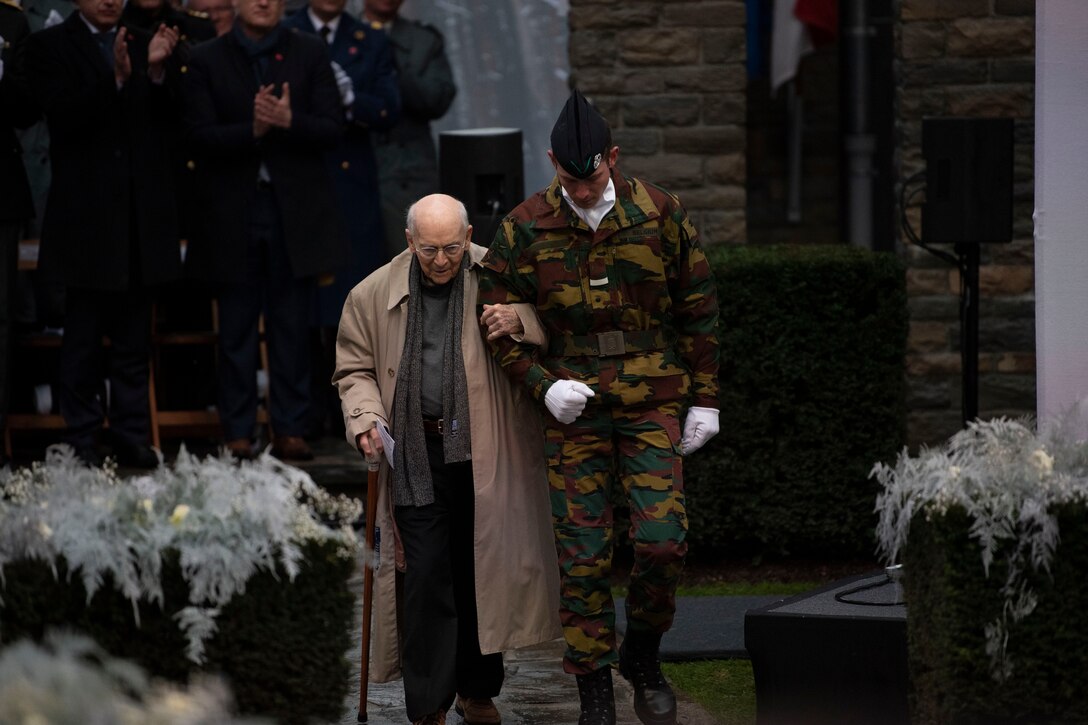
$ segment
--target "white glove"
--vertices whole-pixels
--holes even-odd
[[[351,79],[348,75],[337,62],[331,60],[331,66],[340,95],[342,104],[345,108],[349,108],[353,105],[355,98]]]
[[[688,411],[684,426],[681,444],[681,450],[684,455],[689,455],[699,449],[711,438],[719,432],[719,410],[701,407],[691,407]]]
[[[550,413],[561,423],[568,424],[572,422],[582,413],[588,400],[595,396],[591,388],[580,382],[569,380],[559,380],[551,386],[545,396],[545,404]]]

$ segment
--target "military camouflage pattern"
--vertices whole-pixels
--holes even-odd
[[[480,303],[529,302],[535,304],[553,347],[563,346],[578,351],[577,338],[618,330],[630,333],[653,330],[672,342],[662,349],[644,350],[615,357],[552,354],[504,337],[494,345],[499,361],[515,381],[526,384],[533,395],[541,401],[555,379],[576,379],[599,391],[601,404],[618,405],[687,400],[691,406],[718,408],[718,382],[717,304],[714,280],[696,233],[678,199],[657,187],[612,172],[617,196],[615,208],[604,218],[594,234],[565,203],[557,179],[548,189],[529,198],[504,219],[486,258],[480,285]]]
[[[679,446],[681,412],[688,404],[718,409],[717,301],[713,277],[696,233],[677,198],[658,188],[613,172],[617,201],[594,233],[565,203],[558,181],[523,203],[505,218],[484,262],[479,295],[480,303],[533,303],[550,338],[546,349],[517,342],[508,337],[492,342],[492,350],[506,371],[540,400],[558,378],[582,381],[597,392],[580,417],[567,426],[546,414],[546,450],[555,536],[561,571],[561,619],[567,644],[564,668],[573,674],[587,673],[616,661],[615,612],[609,584],[613,552],[611,490],[621,485],[630,506],[635,560],[627,602],[629,627],[663,633],[671,626],[675,605],[675,590],[686,553],[687,521]]]
[[[593,404],[571,425],[554,424],[547,429],[545,442],[554,529],[561,574],[561,620],[567,645],[564,668],[573,674],[585,674],[615,661],[615,610],[610,588],[613,542],[613,515],[610,488],[622,484],[630,507],[630,537],[635,555],[627,603],[628,626],[662,633],[670,628],[675,608],[675,591],[686,552],[687,519],[684,501],[681,458],[678,451],[680,402],[673,402],[655,406],[611,407]]]

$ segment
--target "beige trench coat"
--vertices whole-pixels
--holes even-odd
[[[485,654],[524,647],[562,636],[558,615],[558,568],[551,526],[541,423],[533,402],[520,388],[515,389],[488,351],[476,318],[478,266],[486,250],[473,244],[463,262],[470,276],[465,283],[462,345],[468,388],[475,496],[474,547],[480,649]],[[392,432],[391,412],[407,320],[408,276],[412,254],[407,249],[351,290],[341,318],[336,349],[336,369],[333,380],[339,390],[348,441],[354,449],[357,436],[373,427],[380,418]],[[376,572],[370,678],[378,683],[400,677],[394,554],[397,550],[389,491],[390,469],[384,457],[379,476],[380,488],[377,524],[379,531],[379,566]],[[527,339],[544,335],[534,315],[523,315]]]

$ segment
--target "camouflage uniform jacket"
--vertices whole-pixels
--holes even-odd
[[[550,338],[546,347],[535,347],[504,337],[492,344],[493,351],[510,376],[525,385],[539,401],[557,379],[576,379],[596,389],[601,404],[623,405],[683,400],[694,406],[717,408],[719,351],[716,330],[718,315],[715,282],[698,237],[678,199],[663,189],[613,171],[617,202],[593,233],[564,200],[558,180],[517,207],[504,219],[487,256],[480,286],[480,303],[526,302],[534,304]]]

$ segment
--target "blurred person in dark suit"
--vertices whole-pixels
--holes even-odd
[[[311,436],[319,436],[326,430],[339,437],[343,426],[338,396],[328,383],[334,367],[336,331],[345,300],[352,288],[386,261],[377,167],[371,143],[371,133],[387,131],[399,120],[400,100],[391,46],[385,34],[359,22],[344,12],[345,0],[312,0],[309,4],[286,20],[284,26],[319,36],[327,43],[347,120],[346,134],[337,149],[326,156],[331,176],[334,180],[339,208],[347,228],[350,245],[349,263],[337,271],[330,283],[318,287],[316,325],[312,334],[313,363],[312,378],[313,402],[310,429]]]
[[[231,29],[234,19],[234,8],[231,0],[188,0],[187,9],[206,14],[212,23],[216,36],[223,35]]]
[[[392,43],[402,102],[401,120],[389,131],[373,135],[378,160],[388,259],[401,252],[405,214],[408,206],[419,198],[439,191],[437,153],[429,122],[441,118],[448,110],[457,92],[441,33],[432,26],[398,15],[403,0],[365,0],[364,15],[373,27],[384,30]]]
[[[65,285],[65,314],[58,396],[68,441],[88,464],[100,462],[95,440],[108,414],[114,452],[122,466],[155,467],[158,456],[147,446],[149,431],[148,382],[152,288],[181,277],[178,220],[170,170],[170,121],[180,113],[175,71],[168,62],[177,42],[177,31],[160,25],[153,35],[121,24],[121,0],[77,0],[77,11],[57,25],[30,36],[26,48],[26,67],[32,94],[45,115],[50,133],[52,180],[43,221],[39,265],[58,270]],[[108,402],[103,386],[103,335],[109,338]]]
[[[274,454],[287,460],[307,460],[313,455],[304,439],[311,401],[309,327],[316,278],[341,270],[346,254],[346,237],[324,155],[337,147],[343,133],[344,111],[326,46],[320,39],[282,26],[283,0],[236,0],[236,22],[229,33],[193,48],[185,84],[187,136],[194,155],[197,206],[203,211],[193,225],[186,263],[197,276],[215,285],[219,306],[219,411],[228,449],[238,458],[250,458],[257,411],[258,319],[263,310],[270,360],[270,409]]]
[[[29,98],[21,69],[21,53],[30,31],[28,22],[21,8],[10,0],[0,0],[0,188],[4,189],[0,196],[0,430],[4,427],[9,401],[12,332],[16,302],[15,292],[18,263],[18,245],[25,221],[35,215],[29,186],[15,129],[28,126],[36,119],[37,111]],[[2,450],[0,452],[0,466],[4,463]]]

